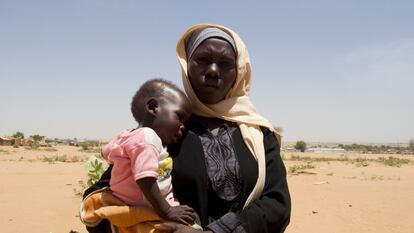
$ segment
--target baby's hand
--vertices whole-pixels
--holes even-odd
[[[193,225],[195,221],[196,217],[195,211],[190,207],[186,205],[180,205],[178,206],[171,206],[163,217],[168,220],[176,221],[177,222],[188,225]]]

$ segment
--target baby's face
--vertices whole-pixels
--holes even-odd
[[[160,103],[158,110],[157,116],[153,123],[153,128],[161,139],[165,145],[174,144],[178,143],[181,139],[183,135],[186,123],[189,119],[191,115],[191,105],[189,100],[184,94],[174,90],[168,90],[164,99]]]

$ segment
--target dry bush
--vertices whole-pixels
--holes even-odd
[[[41,160],[43,162],[53,163],[58,162],[74,162],[72,163],[78,162],[82,162],[88,160],[84,157],[76,155],[72,156],[63,155],[45,156],[45,154]]]

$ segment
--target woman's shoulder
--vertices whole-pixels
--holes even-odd
[[[260,128],[264,136],[266,136],[274,133],[268,128],[264,126],[260,126]]]
[[[269,149],[270,148],[280,147],[280,144],[278,140],[277,136],[274,131],[273,131],[266,127],[262,126],[259,128],[261,128],[263,135],[263,140],[265,148]]]

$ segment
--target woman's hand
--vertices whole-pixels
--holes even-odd
[[[192,227],[181,224],[179,223],[169,222],[167,223],[163,223],[155,225],[155,229],[154,233],[203,233],[201,232],[209,233],[213,233],[210,231],[203,231],[192,228]]]

